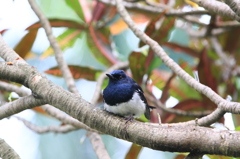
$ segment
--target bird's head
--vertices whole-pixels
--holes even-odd
[[[118,82],[123,81],[127,79],[127,76],[123,70],[113,70],[115,71],[110,72],[112,73],[106,74],[108,76],[109,80],[109,81],[114,82]]]

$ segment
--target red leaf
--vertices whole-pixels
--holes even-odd
[[[93,11],[92,21],[99,21],[105,13],[106,9],[105,4],[101,3],[102,2],[97,1],[97,3],[94,8]]]
[[[214,73],[212,72],[211,65],[212,61],[211,60],[208,56],[207,54],[207,50],[205,49],[204,48],[200,55],[200,61],[197,68],[199,74],[199,78],[201,83],[208,86],[209,87],[214,91],[217,93],[217,87],[218,83],[215,77],[214,78]],[[217,106],[208,98],[204,95],[203,94],[204,107],[209,110],[212,110],[216,108]],[[214,71],[216,71],[215,69]]]
[[[193,111],[194,110],[201,110],[201,108],[203,108],[204,103],[202,101],[195,99],[188,99],[183,101],[182,101],[178,103],[174,108],[173,106],[173,109],[177,109],[189,111],[189,110]],[[190,117],[177,116],[174,114],[170,113],[166,113],[164,117],[165,118],[162,118],[163,123],[176,122],[182,122],[195,119],[196,118]]]
[[[96,70],[91,68],[86,67],[74,66],[70,65],[69,68],[74,78],[75,79],[84,78],[88,80],[93,80],[91,81],[95,80],[95,76],[97,72],[101,72],[100,70]],[[45,73],[50,74],[57,76],[62,76],[62,73],[58,67],[54,67],[49,70],[45,71]]]
[[[111,53],[103,44],[99,39],[97,36],[96,32],[91,24],[90,26],[89,24],[89,29],[90,35],[92,39],[99,51],[111,64],[115,64],[117,61],[116,57],[115,59],[114,57]],[[94,53],[95,55],[97,54],[95,53]]]
[[[17,45],[14,49],[16,53],[17,52],[18,53],[20,57],[24,58],[27,54],[28,53],[29,53],[36,38],[38,31],[38,29],[31,29],[33,30],[29,30],[29,31],[22,39]]]
[[[82,24],[80,24],[76,22],[69,20],[53,19],[49,19],[50,25],[53,27],[65,27],[77,29],[83,30],[87,29],[85,28],[87,27]],[[36,22],[36,23],[32,25],[25,29],[28,30],[34,29],[38,28],[37,29],[42,27],[40,23],[41,22]]]
[[[161,96],[160,101],[165,104],[165,103],[169,97],[170,96],[169,93],[170,86],[172,79],[174,79],[176,75],[174,72],[172,75],[167,81],[162,91],[162,95]]]
[[[165,46],[166,46],[172,49],[177,52],[183,52],[193,57],[198,57],[200,53],[196,50],[194,50],[188,47],[179,45],[179,44],[168,42],[163,42],[162,45]]]

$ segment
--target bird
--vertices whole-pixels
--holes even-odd
[[[126,122],[131,121],[135,118],[139,118],[143,113],[147,119],[150,120],[150,110],[154,109],[156,107],[148,105],[147,101],[144,95],[144,93],[142,89],[131,77],[127,76],[123,70],[115,70],[110,73],[107,73],[106,76],[108,76],[109,80],[107,87],[103,90],[104,108],[105,110],[114,114],[119,115],[125,117],[126,121]]]

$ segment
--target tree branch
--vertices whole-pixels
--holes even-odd
[[[52,47],[55,52],[55,56],[59,66],[64,78],[65,79],[69,90],[74,93],[77,94],[78,94],[78,90],[77,89],[71,73],[66,62],[64,61],[60,47],[57,42],[55,38],[53,37],[51,28],[50,24],[48,20],[40,10],[37,6],[34,0],[29,0],[29,2],[34,12],[36,13],[40,20],[40,22],[45,30],[47,36]],[[96,153],[100,159],[100,156],[102,156],[102,154],[106,154],[103,156],[108,156],[106,149],[102,149],[101,154]],[[98,141],[102,139],[101,138],[99,135],[98,140],[92,139],[90,137],[90,140],[93,140],[92,144],[103,144],[103,142],[101,143],[94,143],[94,141]],[[97,133],[95,136],[91,136],[93,137],[97,136]],[[104,145],[101,147],[105,147]],[[95,147],[97,146],[92,146]]]
[[[190,0],[193,1],[195,3],[196,3],[201,6],[213,13],[224,16],[231,18],[235,20],[240,21],[240,17],[237,16],[229,6],[224,3],[214,0]]]
[[[15,85],[11,84],[1,81],[0,82],[0,89],[10,92],[16,92],[19,96],[23,97],[24,96],[26,96],[30,94],[28,93],[24,90]]]
[[[104,133],[123,139],[154,149],[173,152],[196,152],[206,154],[215,154],[233,156],[240,156],[239,149],[240,145],[235,143],[240,133],[236,132],[232,133],[231,131],[214,131],[213,129],[201,127],[191,126],[186,127],[179,124],[169,126],[169,124],[162,124],[161,126],[135,121],[128,123],[127,136],[124,127],[126,126],[124,118],[119,117],[93,106],[88,102],[76,95],[69,92],[47,80],[43,75],[38,81],[33,82],[30,80],[26,80],[29,88],[45,99],[49,104],[53,105],[92,128]],[[27,79],[32,77],[29,76],[34,69],[29,66],[24,66],[29,68],[27,72],[25,70],[23,78]],[[4,67],[5,73],[10,69],[15,69],[15,66],[19,69],[24,68],[13,65],[10,66]],[[10,77],[1,74],[0,78],[3,78],[8,81]],[[2,71],[2,67],[0,67],[0,74]],[[2,107],[0,107],[0,112],[2,111]],[[44,84],[45,88],[41,88]],[[172,136],[176,136],[173,139]]]
[[[66,133],[76,130],[80,129],[76,127],[75,127],[71,125],[62,125],[58,126],[54,125],[46,126],[42,127],[44,126],[39,126],[35,125],[32,123],[20,117],[16,116],[13,116],[24,123],[24,125],[33,131],[40,134],[51,132],[56,133]]]
[[[209,128],[201,127],[193,125],[188,126],[179,124],[162,124],[162,125],[138,122],[138,121],[129,122],[126,129],[125,119],[121,117],[111,114],[99,108],[95,107],[80,97],[63,89],[62,87],[56,85],[50,81],[30,66],[26,64],[18,65],[17,64],[7,65],[3,62],[0,62],[0,79],[8,80],[21,83],[28,87],[46,102],[65,112],[75,118],[92,128],[104,133],[139,144],[143,146],[158,150],[174,152],[189,152],[201,154],[212,154],[232,156],[238,157],[240,154],[239,150],[240,146],[237,142],[239,139],[240,132],[234,132],[226,130],[216,130]],[[224,100],[224,102],[220,102],[218,110],[224,110],[232,112],[239,113],[239,103],[229,102]],[[210,90],[205,88],[203,92]],[[0,112],[2,112],[2,107],[0,107]],[[18,73],[14,71],[18,69]],[[198,120],[199,124],[200,119]],[[0,54],[1,56],[1,49]]]
[[[4,140],[0,138],[0,158],[5,159],[20,159],[20,156],[7,144]]]
[[[197,81],[183,70],[179,65],[170,58],[157,42],[153,40],[148,36],[140,30],[138,28],[135,23],[134,23],[130,17],[122,4],[122,0],[116,0],[117,4],[117,8],[118,12],[126,23],[127,23],[130,28],[135,34],[138,37],[152,48],[153,51],[161,58],[164,63],[180,77],[190,86],[192,87],[199,92],[205,95],[222,109],[224,109],[224,111],[230,110],[230,112],[235,113],[240,113],[240,104],[238,103],[233,102],[229,102],[220,97],[220,96],[211,89],[208,87],[202,84]],[[225,108],[228,107],[228,109]]]
[[[32,95],[28,96],[26,96],[18,99],[12,102],[8,103],[5,104],[0,107],[0,119],[2,119],[6,117],[8,117],[24,110],[36,107],[41,105],[46,104],[44,100],[42,99],[37,99]]]
[[[80,122],[76,119],[75,119],[68,115],[62,112],[56,108],[52,106],[48,105],[45,105],[41,107],[49,114],[59,120],[66,124],[70,124],[79,129],[87,129],[85,130],[95,132],[99,133],[99,132],[93,129],[92,129],[86,125],[81,122]]]
[[[33,0],[28,0],[31,7],[38,17],[42,26],[44,29],[47,37],[55,53],[55,57],[57,61],[59,67],[61,71],[66,82],[68,88],[71,92],[78,93],[78,91],[76,87],[75,83],[73,79],[73,77],[69,69],[67,64],[64,59],[62,55],[62,52],[60,47],[52,33],[52,31],[51,26],[48,20],[41,11],[38,7],[35,1]]]
[[[234,12],[240,17],[240,10],[239,5],[240,7],[240,2],[237,0],[224,0],[224,1],[232,10]]]
[[[209,14],[209,12],[208,11],[198,10],[191,11],[187,12],[176,10],[168,7],[161,7],[157,6],[145,5],[141,3],[135,3],[124,1],[123,3],[126,8],[132,9],[136,9],[152,13],[156,13],[157,14],[161,13],[165,10],[169,10],[164,14],[167,16],[181,16],[192,15],[196,15]],[[98,0],[98,1],[106,4],[115,6],[116,4],[116,2],[112,0]]]

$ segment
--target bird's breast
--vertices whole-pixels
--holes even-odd
[[[131,87],[127,85],[123,85],[116,87],[108,86],[103,92],[103,97],[106,104],[107,102],[107,104],[112,106],[117,105],[122,103],[127,102],[132,99],[134,92],[134,90],[131,90]]]

